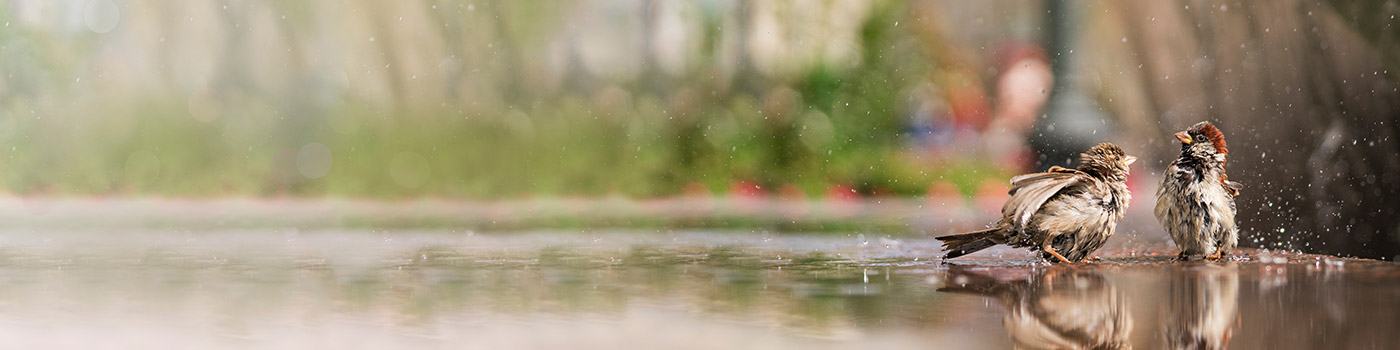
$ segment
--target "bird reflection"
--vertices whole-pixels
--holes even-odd
[[[1170,281],[1170,294],[1164,316],[1166,344],[1168,349],[1226,349],[1234,326],[1238,324],[1237,302],[1239,278],[1238,273],[1233,267],[1203,265],[1198,267],[1174,272]]]
[[[1128,338],[1132,325],[1123,294],[1101,275],[1093,272],[1052,268],[1016,278],[1016,274],[1024,274],[1025,270],[988,270],[974,271],[959,269],[950,270],[947,285],[938,291],[975,294],[994,298],[1002,303],[1008,310],[1003,322],[1017,348],[1024,349],[1131,349]]]

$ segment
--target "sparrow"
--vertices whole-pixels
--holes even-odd
[[[1235,197],[1242,185],[1228,180],[1225,169],[1227,145],[1223,135],[1218,128],[1208,122],[1201,122],[1173,135],[1181,144],[1181,155],[1168,166],[1156,194],[1155,216],[1181,250],[1179,258],[1183,260],[1203,256],[1207,259],[1216,260],[1235,248],[1238,242],[1238,230],[1235,219],[1236,213]]]
[[[1212,266],[1208,265],[1190,269],[1174,269],[1169,280],[1168,295],[1164,307],[1163,338],[1166,342],[1164,349],[1227,349],[1235,327],[1241,322],[1238,311],[1239,285],[1239,271],[1233,266]]]
[[[1076,262],[1085,259],[1102,246],[1114,232],[1119,221],[1123,218],[1131,196],[1125,183],[1131,165],[1137,158],[1126,154],[1120,147],[1111,143],[1100,143],[1081,155],[1081,164],[1074,170],[1053,165],[1047,172],[1021,175],[1011,179],[1010,197],[1002,207],[1001,218],[992,228],[973,232],[937,237],[943,243],[946,253],[943,259],[951,259],[982,250],[999,244],[1041,252],[1044,259],[1054,262]]]
[[[1103,276],[1095,272],[1058,269],[1043,270],[1030,276],[1017,278],[1014,273],[1026,271],[1022,268],[967,271],[955,268],[948,271],[947,283],[938,292],[980,295],[998,301],[1006,310],[1003,323],[1016,349],[1131,349],[1130,336],[1133,324],[1127,304],[1127,296]]]

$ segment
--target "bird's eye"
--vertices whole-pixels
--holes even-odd
[[[1195,139],[1197,142],[1204,142],[1206,141],[1206,137],[1203,135],[1197,135],[1196,134]]]

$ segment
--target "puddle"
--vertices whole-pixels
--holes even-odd
[[[1035,262],[1027,252],[999,249],[947,264],[928,260],[939,252],[933,239],[871,236],[693,232],[544,232],[500,234],[440,231],[247,231],[0,232],[0,336],[0,347],[117,348],[652,348],[1007,348],[1154,348],[1400,349],[1400,264],[1251,250],[1229,263],[1173,262],[1169,247],[1114,247],[1100,253],[1102,263],[1056,267]]]

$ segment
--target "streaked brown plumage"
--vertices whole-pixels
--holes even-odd
[[[965,271],[950,268],[946,285],[937,290],[941,292],[974,294],[994,298],[1007,308],[1003,323],[1016,349],[1130,349],[1129,336],[1132,330],[1133,322],[1127,306],[1127,297],[1102,275],[1089,271],[1052,269],[1024,278],[1006,277],[1027,269],[1018,268],[1004,271],[992,270]]]
[[[1125,154],[1119,147],[1111,143],[1100,143],[1081,155],[1081,165],[1075,169],[1053,167],[1047,172],[1022,175],[1011,179],[1010,197],[1002,209],[1002,217],[992,228],[974,232],[938,237],[945,244],[945,259],[955,258],[1000,244],[1040,251],[1045,259],[1060,262],[1071,262],[1085,259],[1102,246],[1115,231],[1117,224],[1123,217],[1131,197],[1125,183],[1130,164],[1137,158]]]
[[[1228,180],[1224,167],[1228,150],[1223,134],[1210,122],[1199,122],[1188,129],[1173,135],[1182,143],[1181,155],[1164,171],[1162,181],[1156,193],[1155,215],[1181,250],[1180,259],[1203,257],[1216,260],[1235,248],[1238,242],[1238,231],[1235,220],[1236,212],[1235,197],[1238,193],[1239,184]]]

